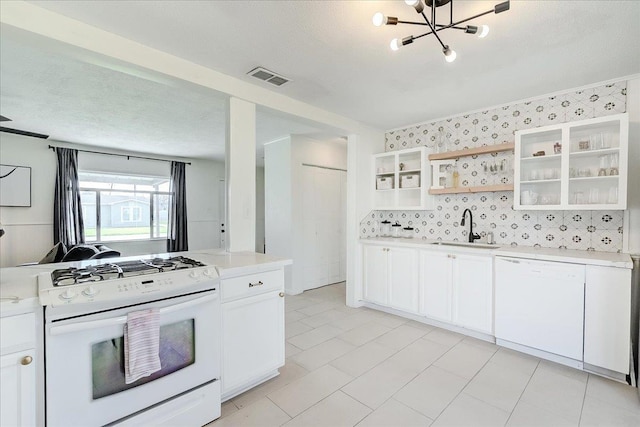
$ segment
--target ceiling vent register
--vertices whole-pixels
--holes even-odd
[[[262,67],[257,67],[246,74],[276,86],[281,86],[286,83],[290,81],[290,79],[271,71],[266,69]]]

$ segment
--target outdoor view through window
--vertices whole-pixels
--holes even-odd
[[[169,179],[165,177],[131,176],[80,171],[79,176],[82,208],[84,221],[85,237],[87,242],[102,242],[124,240],[136,240],[165,239],[167,235],[168,213],[171,197]]]

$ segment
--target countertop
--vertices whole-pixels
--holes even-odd
[[[215,265],[221,279],[241,275],[254,273],[281,267],[292,264],[292,260],[272,256],[253,252],[237,252],[231,253],[218,250],[205,250],[203,251],[195,251],[190,253],[193,257],[211,265]]]
[[[574,250],[553,248],[540,248],[521,246],[516,247],[495,245],[489,245],[477,243],[471,244],[466,242],[441,242],[441,244],[437,240],[405,238],[379,237],[359,239],[361,244],[385,244],[402,247],[412,247],[438,251],[471,252],[480,255],[513,257],[540,260],[623,268],[633,269],[631,255],[624,253],[618,253]],[[445,243],[454,243],[454,247]]]
[[[72,267],[85,267],[89,265],[102,264],[112,259],[96,260],[49,264],[40,264],[17,267],[0,268],[0,315],[3,316],[28,311],[32,311],[35,307],[39,307],[37,278],[37,274],[50,272],[56,269]],[[221,279],[246,274],[250,274],[280,267],[291,264],[291,260],[250,252],[229,253],[219,249],[169,253],[148,254],[117,258],[122,261],[127,261],[157,257],[166,257],[182,255],[201,261],[208,265],[215,266]]]

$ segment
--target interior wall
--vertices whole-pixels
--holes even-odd
[[[373,207],[373,189],[374,176],[371,172],[371,155],[384,151],[384,132],[368,131],[362,133],[349,135],[347,144],[347,160],[348,164],[347,181],[347,222],[346,226],[347,266],[346,301],[349,306],[356,307],[361,305],[362,293],[362,253],[358,242],[360,230],[359,222]]]
[[[305,189],[302,182],[304,164],[347,170],[347,143],[329,141],[319,141],[299,135],[292,136],[265,145],[265,212],[265,226],[267,247],[266,253],[293,259],[293,265],[287,270],[286,291],[291,294],[297,294],[303,291],[303,256],[307,243],[303,230],[303,202]],[[331,225],[338,228],[339,224]]]
[[[293,255],[292,246],[292,206],[291,189],[292,183],[291,138],[287,137],[264,145],[265,166],[264,170],[265,178],[265,237],[267,254],[291,259]],[[292,286],[292,266],[288,264],[285,268],[285,288],[287,292],[291,292]]]
[[[256,240],[255,251],[259,253],[265,253],[265,177],[265,172],[264,167],[257,167],[256,170]]]
[[[0,133],[0,163],[13,165],[32,167],[32,207],[0,207],[0,220],[6,233],[0,240],[0,267],[7,267],[40,260],[53,245],[53,204],[56,164],[55,153],[47,147],[52,141],[4,133]],[[214,248],[219,247],[219,237],[218,180],[224,178],[224,163],[197,159],[183,159],[192,163],[187,169],[187,202],[189,245],[191,250]],[[110,156],[106,162],[104,156],[79,153],[79,169],[108,172],[135,173],[164,176],[169,176],[169,163],[136,159],[129,159]],[[126,256],[166,252],[166,240],[148,241],[108,242],[109,246]],[[73,146],[70,144],[60,143],[55,145]]]
[[[434,195],[435,209],[431,211],[373,211],[361,221],[361,237],[370,237],[376,234],[376,222],[386,219],[413,226],[417,238],[450,241],[463,241],[467,239],[467,228],[461,225],[461,212],[467,207],[472,210],[475,230],[483,237],[489,232],[493,232],[495,241],[499,244],[515,246],[535,246],[613,252],[624,251],[623,211],[513,211],[513,191],[467,194]],[[451,150],[515,141],[514,133],[519,130],[627,112],[627,81],[623,80],[543,96],[444,119],[435,120],[386,132],[385,151],[392,151],[420,146],[433,150],[442,132],[449,136],[452,145]],[[483,167],[486,161],[500,165],[503,158],[509,166],[513,161],[513,152],[503,152],[494,157],[488,155],[461,158],[457,164],[462,186],[469,186],[513,183],[513,173],[510,167],[496,174],[486,174]],[[630,145],[637,155],[637,140],[630,137]],[[631,157],[630,171],[638,160]],[[630,174],[628,183],[635,182]],[[632,184],[629,191],[637,191]],[[629,205],[631,210],[634,202],[630,200]]]
[[[640,77],[628,80],[627,89],[627,110],[629,114],[629,149],[628,204],[628,221],[626,225],[626,233],[628,240],[629,252],[633,254],[640,254],[640,186],[637,184],[640,183]]]

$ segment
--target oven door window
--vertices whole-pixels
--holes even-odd
[[[123,336],[100,342],[92,345],[92,371],[93,399],[99,399],[155,380],[187,367],[195,362],[195,323],[193,318],[160,326],[159,353],[162,369],[149,376],[138,380],[130,384],[125,384],[124,363],[124,340]]]

